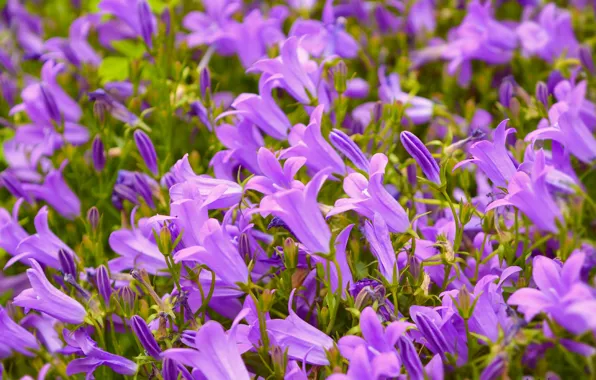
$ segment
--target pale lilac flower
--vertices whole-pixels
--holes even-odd
[[[408,216],[403,208],[394,197],[391,196],[383,184],[383,180],[388,160],[387,156],[381,153],[377,153],[371,158],[370,163],[369,179],[359,173],[353,173],[348,175],[344,180],[343,189],[350,198],[344,198],[337,200],[332,210],[327,213],[327,218],[349,210],[353,210],[371,220],[373,219],[375,213],[379,213],[383,218],[388,227],[391,232],[405,232],[409,227],[409,223]]]
[[[80,67],[84,64],[88,64],[92,66],[100,66],[101,58],[87,40],[90,30],[98,25],[101,18],[99,14],[89,14],[78,18],[70,25],[68,38],[54,37],[47,40],[44,44],[44,49],[46,52],[41,58],[45,60],[48,59],[66,61],[76,66]]]
[[[259,170],[256,153],[264,144],[263,137],[254,124],[249,119],[245,118],[235,125],[225,124],[216,127],[215,131],[216,135],[220,141],[228,150],[220,151],[215,155],[222,154],[225,161],[232,160],[253,173],[258,174]],[[216,173],[217,178],[222,177]],[[215,162],[212,159],[211,166]]]
[[[18,252],[17,248],[20,242],[29,236],[29,235],[19,223],[18,216],[20,207],[23,203],[23,199],[19,199],[15,203],[11,214],[3,208],[0,208],[0,247],[8,253],[13,256],[17,255]]]
[[[81,304],[56,288],[48,281],[41,267],[37,261],[30,259],[31,268],[26,270],[29,278],[32,288],[22,291],[14,300],[14,304],[18,306],[43,312],[65,323],[78,324],[82,324],[86,316],[86,310]]]
[[[57,353],[64,345],[56,329],[56,324],[60,322],[54,318],[44,314],[39,315],[32,313],[28,313],[20,322],[21,326],[28,328],[34,328],[37,333],[36,335],[39,340],[50,353]]]
[[[192,32],[186,37],[186,41],[189,47],[194,47],[202,45],[214,46],[220,54],[227,55],[234,53],[234,26],[235,22],[231,16],[242,7],[242,2],[238,0],[218,0],[205,3],[205,12],[191,11],[183,18],[183,26]]]
[[[14,350],[15,351],[26,356],[33,356],[33,354],[30,350],[39,350],[39,345],[34,335],[11,319],[6,310],[0,304],[0,358],[4,359],[10,356]],[[0,371],[0,378],[2,374]]]
[[[147,0],[102,0],[98,6],[100,10],[115,17],[122,24],[120,27],[133,36],[140,37],[151,48],[151,37],[156,31],[157,20],[154,15],[150,12]]]
[[[285,161],[283,168],[273,152],[263,147],[258,150],[257,159],[259,167],[259,171],[263,175],[258,175],[251,178],[246,184],[245,189],[258,191],[266,195],[274,194],[279,191],[294,189],[292,188],[300,189],[304,188],[304,184],[294,178],[297,173],[306,162],[306,158],[302,157],[291,157]]]

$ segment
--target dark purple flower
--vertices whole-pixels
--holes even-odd
[[[133,331],[139,340],[141,344],[145,349],[147,354],[157,360],[161,360],[161,350],[151,331],[147,325],[144,319],[137,315],[136,315],[131,318],[131,326]]]
[[[75,262],[73,257],[71,253],[61,248],[58,252],[58,260],[59,260],[62,272],[65,275],[69,275],[76,279],[77,275],[77,271]]]
[[[152,38],[153,34],[155,34],[155,20],[148,3],[146,0],[137,0],[137,11],[141,35],[142,38],[147,46],[151,49],[153,45]]]
[[[106,157],[103,143],[100,136],[98,134],[94,139],[92,143],[92,159],[94,167],[96,171],[101,171],[104,169],[106,162]]]
[[[405,149],[418,164],[422,170],[427,179],[439,185],[441,184],[440,173],[440,168],[436,161],[421,140],[415,135],[408,131],[403,131],[400,135],[400,139]]]
[[[505,354],[498,354],[485,369],[484,369],[480,375],[480,380],[494,380],[501,379],[507,367],[506,358]]]
[[[211,77],[210,72],[208,68],[203,68],[200,73],[200,91],[202,96],[205,97],[208,90],[212,89],[211,88]]]
[[[509,108],[511,99],[513,97],[514,89],[514,84],[512,80],[508,78],[505,78],[501,83],[499,90],[499,101],[505,108]]]
[[[154,175],[158,175],[157,155],[153,144],[150,138],[144,131],[137,129],[134,133],[134,139],[137,146],[139,152],[145,163],[147,167]]]
[[[422,363],[416,349],[410,339],[402,335],[397,341],[397,347],[399,351],[400,358],[403,363],[406,370],[410,379],[415,380],[420,380],[424,379],[424,372],[423,368]]]
[[[536,84],[536,89],[535,93],[536,99],[540,102],[546,107],[548,107],[549,97],[549,93],[547,85],[543,82],[541,81]]]
[[[149,183],[145,177],[142,173],[134,173],[134,188],[139,195],[143,198],[149,207],[154,208],[155,206],[153,199],[152,189]]]
[[[89,223],[91,227],[92,231],[94,231],[98,228],[99,224],[100,218],[99,210],[94,206],[93,206],[88,210],[87,215],[87,220]]]

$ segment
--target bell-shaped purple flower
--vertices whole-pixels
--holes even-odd
[[[147,325],[144,319],[137,315],[136,315],[131,318],[131,326],[133,331],[139,340],[144,349],[145,349],[147,354],[157,360],[161,360],[161,350],[151,331]]]
[[[140,31],[141,36],[146,45],[150,48],[153,46],[152,37],[155,32],[155,20],[148,3],[147,0],[137,0],[137,16],[139,21]]]
[[[147,167],[154,175],[158,175],[157,156],[153,143],[147,134],[139,129],[134,132],[134,139],[139,152],[145,163]]]
[[[64,249],[59,249],[58,254],[58,259],[60,263],[61,270],[64,275],[69,275],[76,280],[77,274],[76,264],[72,255],[72,254]]]
[[[95,276],[95,280],[98,291],[100,295],[104,301],[106,305],[109,305],[112,292],[112,287],[107,268],[103,264],[97,268]]]
[[[123,122],[134,126],[138,124],[141,120],[136,115],[131,112],[119,101],[111,95],[102,89],[98,89],[94,91],[88,93],[90,100],[95,102],[93,107],[97,106],[108,110],[114,118]]]
[[[423,366],[419,356],[415,347],[411,340],[404,336],[400,336],[397,341],[397,348],[398,348],[400,357],[409,376],[413,380],[420,380],[424,379]]]
[[[440,170],[439,166],[427,148],[417,136],[408,131],[403,131],[400,135],[400,139],[405,149],[418,164],[422,170],[427,179],[439,185],[441,184],[440,174]]]
[[[11,319],[4,307],[0,305],[0,360],[8,357],[15,351],[26,356],[33,356],[30,350],[39,350],[39,345],[34,335],[18,324]],[[0,378],[2,375],[1,370],[0,372]]]
[[[84,321],[86,314],[85,308],[78,302],[65,294],[53,286],[47,279],[41,267],[37,261],[30,259],[31,268],[27,270],[27,275],[30,281],[32,288],[25,290],[15,297],[14,304],[18,306],[43,312],[65,323],[80,324]]]

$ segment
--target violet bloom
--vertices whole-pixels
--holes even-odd
[[[517,305],[520,312],[524,314],[525,320],[529,322],[541,313],[545,313],[562,326],[574,334],[580,334],[596,328],[596,319],[593,312],[596,302],[593,290],[588,284],[583,282],[580,277],[582,267],[585,260],[585,254],[579,251],[572,254],[562,266],[558,262],[543,256],[536,256],[533,261],[532,277],[537,288],[523,288],[518,290],[509,298],[508,303],[512,305]]]
[[[316,98],[317,94],[317,88],[311,76],[313,69],[313,63],[307,59],[302,61],[299,52],[300,47],[298,38],[294,37],[290,37],[282,44],[280,57],[270,59],[264,59],[256,62],[248,71],[265,73],[274,76],[280,83],[280,87],[285,90],[300,103],[307,104],[311,104],[311,98]]]
[[[333,380],[349,380],[372,379],[382,379],[399,375],[401,364],[396,354],[382,353],[376,356],[371,360],[368,354],[366,346],[357,346],[353,351],[348,370],[346,374],[342,374],[334,373],[326,379]]]
[[[81,373],[86,373],[87,377],[92,376],[94,371],[101,366],[106,366],[112,369],[113,371],[122,375],[131,376],[137,372],[137,364],[129,359],[107,352],[97,347],[97,343],[90,338],[85,329],[81,328],[73,332],[64,329],[63,337],[68,345],[66,349],[69,353],[84,357],[71,360],[66,369],[67,376],[72,376]]]
[[[248,280],[248,269],[236,246],[232,243],[231,238],[223,227],[216,219],[209,219],[203,225],[200,232],[201,239],[200,246],[194,246],[182,249],[175,254],[174,258],[176,262],[183,261],[195,261],[201,264],[205,264],[223,281],[228,285],[234,286],[237,283],[246,283]]]
[[[32,235],[24,237],[18,244],[16,248],[16,254],[7,262],[6,267],[10,266],[17,261],[22,261],[26,264],[28,263],[27,259],[31,258],[42,264],[49,266],[55,269],[60,269],[61,267],[59,260],[59,251],[63,251],[67,254],[74,258],[76,253],[71,249],[51,231],[48,222],[48,216],[49,212],[47,206],[43,206],[38,212],[34,220],[34,224],[36,233]],[[11,231],[7,229],[6,232],[16,234],[15,237],[19,236],[17,230]]]
[[[157,29],[157,21],[155,17],[150,11],[147,0],[101,0],[98,6],[98,8],[107,14],[110,14],[120,21],[127,34],[141,38],[150,49],[152,45],[151,40],[152,35],[156,33]]]
[[[506,140],[508,135],[516,131],[512,128],[507,129],[508,118],[500,123],[493,133],[493,143],[485,140],[473,144],[468,150],[473,158],[462,161],[455,166],[454,170],[468,163],[475,163],[487,176],[492,181],[495,186],[506,187],[509,181],[517,171],[517,169],[506,148]]]
[[[283,40],[285,36],[282,30],[283,21],[287,15],[287,10],[282,6],[272,8],[268,18],[264,17],[259,9],[255,9],[246,15],[241,23],[234,25],[230,32],[233,35],[234,49],[244,67],[248,68],[257,61],[266,56],[267,48]],[[246,43],[246,41],[251,41],[251,43]],[[277,11],[282,10],[282,12]]]
[[[139,152],[145,163],[147,167],[154,175],[158,175],[158,171],[157,156],[154,146],[150,138],[143,130],[137,129],[134,133],[134,140]]]
[[[517,28],[516,32],[519,38],[523,51],[527,55],[537,55],[548,62],[552,62],[564,53],[569,57],[577,57],[579,46],[573,31],[571,16],[567,10],[557,8],[556,4],[550,3],[545,6],[540,13],[536,21],[527,20],[522,22]]]
[[[226,333],[221,324],[215,321],[209,321],[202,326],[195,335],[193,348],[171,348],[162,353],[162,357],[171,359],[184,365],[197,369],[203,377],[209,380],[249,380],[250,376],[242,359],[237,342],[238,321],[246,316],[247,309],[236,317],[229,331]]]
[[[289,315],[284,319],[272,319],[267,321],[267,331],[282,349],[287,349],[289,358],[303,361],[309,364],[322,365],[326,365],[329,363],[326,357],[325,350],[331,349],[334,345],[334,341],[328,336],[299,317],[294,311],[292,306],[295,290],[293,290],[290,296],[288,306]]]
[[[37,261],[30,259],[31,268],[27,270],[27,275],[31,284],[32,288],[22,291],[14,300],[14,304],[18,306],[43,312],[65,323],[78,324],[82,324],[86,316],[86,310],[80,303],[65,294],[53,286],[47,279],[41,267]]]
[[[394,277],[398,276],[398,266],[395,252],[392,245],[389,231],[385,222],[381,215],[379,213],[375,213],[372,224],[370,221],[366,221],[364,227],[364,234],[370,245],[371,252],[378,261],[379,271],[389,283],[394,283]]]
[[[88,14],[77,19],[70,25],[68,38],[54,37],[47,40],[44,44],[45,53],[41,59],[49,59],[67,61],[76,66],[80,67],[84,64],[88,64],[92,66],[98,66],[101,62],[101,58],[87,41],[90,30],[95,27],[100,23],[101,17],[99,14]]]
[[[191,11],[183,18],[183,26],[192,32],[186,38],[186,42],[190,48],[202,45],[214,46],[220,54],[226,55],[233,54],[235,46],[233,28],[235,22],[231,16],[242,7],[242,2],[238,0],[223,1],[207,2],[204,4],[205,12]]]
[[[259,95],[246,93],[239,95],[234,101],[231,106],[234,110],[225,112],[219,115],[217,120],[225,116],[237,114],[243,116],[243,118],[253,123],[265,133],[274,138],[279,140],[287,138],[287,131],[291,128],[291,124],[284,112],[280,108],[272,97],[271,91],[276,81],[270,80],[270,75],[262,75],[259,81]]]
[[[562,221],[561,211],[552,197],[548,190],[546,179],[549,169],[545,164],[544,152],[541,150],[536,154],[536,158],[530,176],[524,172],[516,172],[508,183],[508,194],[502,199],[496,200],[487,206],[486,211],[499,207],[506,206],[513,206],[517,208],[529,218],[539,229],[554,232],[558,230],[556,223],[557,220]]]
[[[313,253],[329,253],[329,247],[331,236],[331,232],[321,213],[317,200],[318,193],[330,172],[330,169],[319,171],[303,189],[298,189],[294,188],[289,190],[279,191],[262,199],[259,210],[263,216],[271,214],[280,218],[290,228],[292,232],[303,245]]]
[[[338,129],[333,129],[329,135],[329,139],[332,145],[360,170],[368,172],[370,164],[368,159],[357,144],[346,134],[342,131]]]
[[[305,157],[307,166],[314,172],[318,172],[329,167],[333,173],[344,174],[346,169],[343,160],[328,142],[323,137],[321,131],[324,107],[320,104],[312,111],[308,127],[302,124],[298,124],[293,127],[288,139],[291,147],[283,151],[282,158],[295,157]]]
[[[379,89],[379,97],[382,102],[387,103],[393,103],[397,102],[402,103],[405,107],[406,120],[416,125],[427,123],[432,119],[434,104],[431,100],[417,96],[413,96],[401,90],[399,75],[396,72],[386,76],[385,71],[385,67],[381,66],[378,71],[378,76],[380,84]]]
[[[282,190],[299,189],[304,189],[304,184],[294,178],[297,173],[306,162],[305,157],[293,157],[286,160],[283,167],[281,165],[273,152],[263,147],[258,150],[257,159],[259,167],[259,171],[263,175],[258,175],[251,178],[246,184],[245,189],[257,191],[266,195],[270,195]]]
[[[196,175],[193,170],[188,160],[188,153],[183,158],[177,161],[175,165],[171,168],[171,173],[177,183],[170,188],[170,196],[172,201],[176,201],[184,199],[205,199],[210,198],[209,207],[214,209],[217,208],[227,208],[238,204],[242,197],[242,187],[238,184],[228,180],[213,178],[207,175]]]
[[[344,58],[352,58],[356,57],[360,48],[358,44],[350,34],[345,31],[345,20],[336,18],[333,4],[333,0],[326,0],[322,16],[322,21],[312,20],[304,20],[300,19],[294,22],[289,34],[291,36],[302,37],[301,42],[302,47],[314,56],[320,57],[321,56],[327,57],[335,55]]]
[[[108,266],[112,273],[135,268],[144,269],[153,274],[160,274],[167,269],[165,258],[155,243],[151,239],[153,236],[153,230],[146,219],[141,219],[137,228],[134,219],[136,211],[136,207],[131,214],[131,224],[132,230],[122,229],[112,232],[109,238],[109,244],[112,250],[120,256],[109,261]]]
[[[223,150],[221,154],[225,155],[225,160],[232,160],[253,173],[259,173],[259,171],[256,152],[264,145],[263,137],[254,124],[249,120],[245,118],[235,125],[225,124],[221,125],[215,129],[216,135],[220,141],[228,150]],[[213,165],[213,159],[210,164]],[[221,176],[216,174],[217,178]]]
[[[101,171],[104,169],[106,162],[106,156],[103,142],[100,136],[97,134],[92,143],[92,159],[93,165],[96,171]]]
[[[109,276],[107,269],[104,265],[101,265],[97,268],[95,276],[95,280],[99,295],[101,296],[105,303],[105,304],[109,306],[111,296],[112,292],[112,289]]]
[[[405,232],[409,227],[409,223],[408,216],[403,208],[394,197],[392,197],[384,186],[383,181],[388,158],[383,153],[377,153],[370,159],[369,179],[359,173],[354,173],[350,174],[344,179],[343,188],[346,193],[350,198],[343,198],[337,200],[332,210],[327,213],[327,218],[350,210],[353,210],[371,220],[373,219],[375,213],[379,213],[383,218],[391,232]]]
[[[12,352],[15,351],[26,356],[34,356],[30,350],[39,350],[39,345],[34,335],[12,320],[5,309],[0,304],[0,358],[3,359],[11,356]],[[2,375],[0,371],[0,376]]]
[[[135,334],[148,355],[152,357],[157,360],[160,360],[161,350],[151,331],[144,320],[144,319],[137,315],[136,315],[131,318],[130,323],[132,329]]]
[[[549,112],[549,117],[554,124],[557,120],[550,116],[552,112],[564,113],[564,111],[568,109],[577,113],[585,125],[593,132],[596,128],[596,104],[587,98],[587,81],[582,81],[576,84],[574,79],[570,80],[562,80],[556,83],[553,89],[553,94],[557,101],[556,106],[553,106]]]
[[[571,110],[563,113],[558,117],[558,122],[550,127],[540,128],[530,133],[526,136],[526,141],[533,141],[547,139],[557,141],[567,148],[572,154],[585,163],[589,163],[596,159],[596,139],[577,113]]]
[[[123,122],[134,126],[140,123],[140,119],[136,115],[131,112],[119,101],[111,95],[101,88],[96,90],[88,93],[89,100],[95,102],[95,104],[99,104],[107,109],[114,118]]]
[[[440,170],[439,166],[427,148],[417,136],[408,131],[403,131],[400,135],[400,139],[405,149],[417,163],[428,180],[438,185],[441,185]]]
[[[18,252],[17,247],[21,241],[29,236],[29,235],[19,223],[18,216],[20,207],[24,199],[20,199],[15,202],[11,215],[5,208],[0,208],[0,247],[8,253],[13,256],[17,255]]]

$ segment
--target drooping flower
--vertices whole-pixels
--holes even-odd
[[[389,228],[393,232],[405,232],[409,227],[409,223],[408,216],[403,208],[394,197],[392,197],[384,186],[383,181],[388,160],[387,156],[381,153],[377,153],[370,159],[369,175],[369,179],[359,173],[353,173],[348,175],[344,180],[343,189],[350,198],[344,198],[337,200],[332,210],[327,213],[327,218],[349,210],[353,210],[371,220],[372,220],[376,212],[380,214]]]
[[[34,335],[11,319],[6,310],[0,304],[0,358],[4,359],[4,358],[8,357],[15,351],[27,356],[33,356],[33,354],[30,350],[39,350],[39,345]]]
[[[27,270],[27,275],[30,281],[32,287],[20,293],[14,300],[15,305],[43,312],[65,323],[79,324],[84,321],[86,314],[85,308],[78,302],[54,287],[47,279],[41,267],[37,261],[30,259],[31,268]]]
[[[513,206],[517,208],[529,218],[539,229],[556,233],[557,229],[556,220],[562,221],[561,211],[555,202],[547,187],[546,177],[548,173],[549,169],[545,164],[544,152],[541,150],[536,154],[536,158],[530,175],[520,171],[516,172],[508,183],[508,194],[502,199],[496,200],[487,206],[486,211],[499,207],[506,206]]]
[[[73,332],[64,329],[63,336],[68,346],[67,349],[69,353],[75,354],[84,357],[71,360],[66,369],[67,376],[72,376],[81,373],[86,373],[88,377],[93,376],[93,372],[100,366],[106,366],[110,368],[115,372],[124,375],[131,376],[135,374],[138,368],[136,363],[123,357],[105,351],[98,347],[96,342],[91,339],[83,327]]]
[[[98,25],[101,18],[99,14],[88,14],[78,18],[70,25],[68,38],[54,37],[49,39],[45,42],[43,47],[45,52],[42,59],[50,59],[58,61],[67,61],[73,65],[80,67],[84,64],[88,64],[94,66],[98,66],[101,61],[100,57],[87,40],[90,30]]]
[[[510,128],[506,128],[508,120],[504,120],[498,125],[493,134],[493,143],[483,140],[472,145],[467,151],[474,157],[463,161],[455,165],[454,170],[459,167],[471,162],[476,164],[487,176],[491,180],[495,186],[506,187],[509,181],[517,171],[517,169],[506,148],[506,139],[509,134],[515,132],[515,129]]]
[[[144,319],[137,315],[136,315],[131,318],[130,324],[133,331],[139,340],[148,355],[152,356],[154,359],[159,360],[161,359],[161,350],[151,331],[144,320]]]

